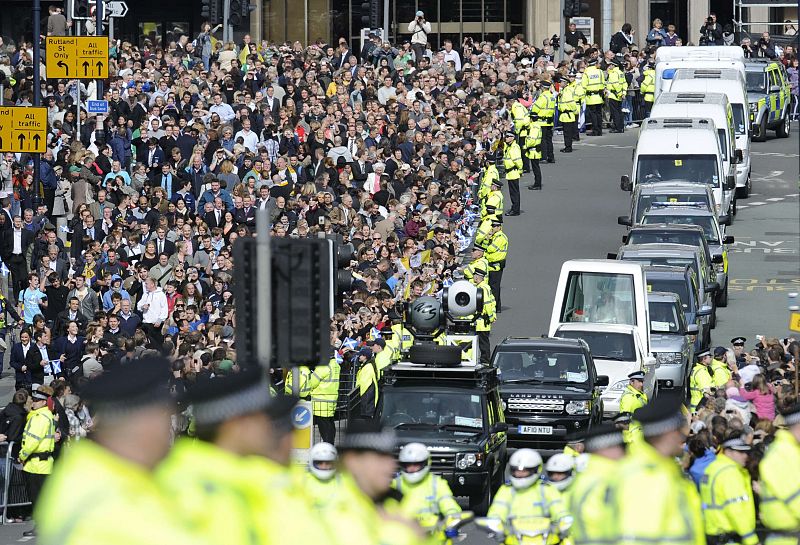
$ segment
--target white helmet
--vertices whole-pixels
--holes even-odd
[[[336,470],[334,466],[329,469],[322,469],[317,467],[317,463],[324,462],[332,464],[336,462],[338,453],[336,448],[332,444],[325,442],[314,444],[309,453],[309,460],[308,464],[309,470],[315,477],[322,481],[327,481],[334,477]]]
[[[539,453],[532,449],[523,448],[515,451],[511,456],[508,463],[509,478],[513,487],[517,489],[524,489],[533,485],[540,476],[543,462]],[[513,471],[531,471],[530,475],[523,477],[515,477]]]
[[[545,466],[545,470],[547,474],[547,482],[561,491],[565,490],[573,480],[573,473],[575,466],[575,461],[573,456],[563,453],[559,453],[552,456],[547,462]],[[550,473],[566,474],[565,478],[558,480],[553,480]]]
[[[412,485],[421,482],[430,471],[431,462],[430,455],[426,446],[421,443],[416,442],[405,445],[400,451],[398,459],[401,469],[401,474],[403,479]],[[412,465],[418,465],[422,463],[422,468],[416,471],[412,472],[407,471],[407,466]]]

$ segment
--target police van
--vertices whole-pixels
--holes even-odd
[[[744,53],[742,47],[732,46],[688,46],[686,47],[659,47],[656,53],[655,80],[655,96],[657,100],[660,93],[670,91],[673,78],[678,69],[691,68],[729,68],[739,71],[744,77]]]
[[[788,137],[791,129],[790,114],[791,100],[790,87],[785,68],[780,62],[764,60],[750,60],[745,64],[747,88],[749,95],[751,119],[753,130],[753,139],[757,141],[765,141],[767,129],[776,131],[776,136],[783,138]]]
[[[713,120],[718,135],[724,171],[731,174],[735,174],[737,165],[743,157],[741,151],[737,151],[735,145],[735,135],[733,111],[726,95],[719,93],[678,93],[668,92],[660,95],[653,106],[650,115],[650,119],[699,118],[707,118]],[[734,193],[733,198],[733,213],[736,214],[736,202]]]
[[[732,109],[736,149],[742,153],[742,160],[736,164],[736,179],[737,195],[742,198],[747,198],[751,191],[751,168],[750,164],[751,134],[748,112],[749,108],[747,88],[744,77],[740,71],[734,69],[704,68],[695,69],[679,69],[675,72],[670,91],[678,93],[724,93],[727,97]]]
[[[664,119],[648,119],[643,123],[637,143],[633,153],[633,167],[631,175],[622,175],[620,186],[623,191],[632,191],[638,183],[669,181],[683,181],[706,184],[712,188],[719,215],[730,215],[733,210],[736,182],[732,170],[733,165],[724,164],[720,148],[718,132],[712,119],[666,118]]]

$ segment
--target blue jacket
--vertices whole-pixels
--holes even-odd
[[[54,163],[42,159],[40,169],[40,177],[43,184],[44,188],[54,190],[58,188],[58,178],[54,170]]]
[[[707,449],[704,455],[700,458],[696,459],[689,469],[689,473],[696,486],[699,488],[701,480],[707,467],[715,460],[716,456],[715,452],[711,449]]]

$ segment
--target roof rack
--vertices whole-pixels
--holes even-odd
[[[705,209],[707,209],[706,203],[699,202],[693,201],[680,201],[678,202],[654,202],[649,204],[651,208],[665,208],[676,207]]]

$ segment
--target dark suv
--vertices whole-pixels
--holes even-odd
[[[495,347],[491,365],[497,368],[500,375],[500,391],[508,424],[509,446],[515,448],[533,448],[545,455],[561,451],[567,442],[567,436],[581,435],[593,425],[601,422],[603,412],[600,387],[608,386],[609,380],[607,376],[598,376],[587,344],[581,339],[551,338],[524,338],[508,337]]]
[[[499,390],[497,370],[491,367],[429,367],[408,363],[399,363],[387,369],[381,382],[379,416],[382,424],[395,429],[401,446],[411,442],[425,443],[432,456],[432,471],[446,479],[457,501],[464,507],[483,515],[488,509],[492,495],[503,482],[506,455],[507,431]]]

